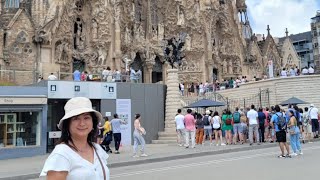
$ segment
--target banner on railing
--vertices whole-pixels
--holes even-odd
[[[48,81],[48,98],[51,99],[69,99],[75,97],[80,97],[80,96],[89,98],[90,99],[116,99],[117,97],[117,88],[116,83],[94,82],[86,82],[80,81],[82,82],[68,81]]]

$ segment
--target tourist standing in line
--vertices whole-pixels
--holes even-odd
[[[258,111],[259,128],[259,141],[260,143],[264,143],[265,141],[265,127],[266,117],[264,112],[263,114],[263,109],[260,107]]]
[[[287,124],[285,116],[281,111],[279,105],[276,105],[274,109],[275,109],[275,113],[272,117],[270,123],[274,128],[276,133],[276,138],[279,145],[281,151],[281,155],[277,156],[280,158],[284,158],[287,157],[287,158],[291,158],[289,146],[287,143],[286,136],[286,128]],[[285,155],[284,149],[286,149],[287,153],[287,155]]]
[[[308,141],[308,143],[312,143],[311,138],[312,130],[311,119],[309,119],[308,112],[309,108],[307,107],[305,107],[303,115],[302,114],[303,120],[303,130],[304,134],[303,138],[303,142],[304,144],[307,139]]]
[[[221,119],[217,111],[215,111],[212,118],[212,126],[215,134],[215,138],[216,146],[221,145],[219,146],[224,145],[225,145],[222,140],[222,136],[221,125],[222,124]],[[220,139],[220,143],[219,141]]]
[[[189,148],[190,136],[191,138],[191,148],[195,148],[195,133],[196,129],[195,124],[196,121],[194,117],[191,113],[192,113],[192,110],[190,109],[187,110],[187,116],[186,114],[184,118],[185,130],[186,134],[185,135],[186,139],[185,144],[186,142],[186,148]]]
[[[185,145],[185,136],[184,138],[185,133],[184,116],[180,113],[182,112],[181,109],[178,109],[177,112],[178,113],[175,117],[175,121],[177,136],[178,140],[176,141],[178,141],[178,145],[181,146]]]
[[[133,151],[133,157],[140,157],[137,154],[138,146],[140,143],[141,147],[141,157],[146,157],[149,155],[145,154],[145,141],[143,137],[146,133],[145,129],[141,126],[140,120],[141,116],[140,114],[136,114],[135,116],[134,127],[133,137],[134,141]]]
[[[242,128],[243,140],[241,144],[245,143],[247,141],[248,137],[248,125],[247,118],[244,112],[241,112],[241,116],[240,119]]]
[[[197,113],[196,116],[196,144],[198,145],[203,143],[204,129],[204,125],[203,116],[199,113]]]
[[[233,119],[232,121],[232,115],[230,111],[230,110],[227,109],[225,114],[222,115],[222,130],[225,131],[226,144],[229,145],[231,145],[232,141],[232,134],[231,132],[233,128],[232,123]]]
[[[233,141],[235,145],[238,139],[239,136],[239,138],[240,143],[243,143],[243,129],[242,127],[240,117],[241,119],[241,113],[240,115],[239,109],[240,108],[236,107],[235,112],[233,114],[233,121],[234,125],[233,123],[234,138]]]
[[[58,143],[55,147],[53,151],[47,159],[41,172],[40,176],[46,176],[46,179],[50,180],[63,179],[73,180],[77,179],[88,180],[90,179],[109,180],[110,178],[109,170],[107,164],[108,155],[100,146],[94,142],[94,136],[98,130],[97,125],[102,119],[102,114],[93,109],[91,101],[87,98],[83,97],[76,97],[69,100],[64,107],[65,111],[65,115],[59,122],[58,127],[62,132]]]
[[[301,148],[300,140],[299,139],[300,135],[300,131],[298,125],[298,120],[297,122],[295,115],[294,117],[294,112],[293,110],[289,110],[289,113],[290,119],[288,123],[288,127],[290,136],[290,142],[293,153],[290,155],[293,156],[301,155],[303,154]]]
[[[255,135],[255,139],[258,143],[259,146],[261,144],[257,141],[259,141],[259,137],[258,128],[259,128],[258,121],[258,114],[256,110],[255,112],[255,106],[253,105],[251,105],[251,107],[250,111],[247,112],[247,117],[249,121],[249,135],[250,145],[253,145],[254,141],[253,140],[253,135]]]
[[[318,114],[319,113],[317,108],[312,104],[311,103],[310,108],[308,112],[308,116],[310,120],[311,119],[312,126],[312,130],[314,137],[314,138],[318,138],[319,129]]]
[[[119,149],[121,141],[121,124],[126,124],[128,123],[121,119],[119,119],[118,114],[114,114],[114,119],[110,120],[112,121],[110,122],[112,127],[114,140],[115,144],[115,154],[120,154]]]
[[[204,135],[205,135],[203,139],[203,144],[205,144],[206,136],[207,135],[209,136],[210,144],[211,146],[212,144],[212,125],[211,127],[212,123],[212,117],[209,115],[211,114],[210,110],[206,110],[206,114],[203,118],[204,126]]]

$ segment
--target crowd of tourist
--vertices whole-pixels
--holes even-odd
[[[236,79],[230,78],[229,80],[225,79],[221,80],[223,81],[216,80],[212,83],[209,83],[207,80],[205,83],[199,82],[201,83],[179,83],[179,90],[182,96],[203,96],[207,93],[209,92],[213,92],[226,89],[237,88],[241,86],[241,84],[245,84],[245,83],[249,82],[246,76],[241,76],[243,77],[239,77]]]
[[[181,109],[178,109],[175,120],[178,138],[177,139],[178,144],[187,148],[194,148],[198,145],[204,145],[208,139],[210,146],[221,146],[228,145],[243,144],[248,142],[251,146],[255,143],[259,145],[262,143],[270,142],[271,143],[278,142],[282,153],[278,156],[279,158],[296,156],[303,154],[300,142],[300,139],[304,143],[312,143],[312,139],[319,137],[318,109],[311,103],[310,107],[300,108],[296,105],[289,105],[287,110],[281,109],[279,105],[273,106],[269,108],[258,108],[257,110],[253,104],[250,108],[241,109],[237,108],[232,112],[228,109],[223,110],[221,113],[208,110],[203,114],[194,112],[190,109],[187,110],[187,114],[183,116]],[[290,137],[290,142],[292,151],[291,155],[287,141],[287,137]]]
[[[307,67],[302,68],[301,72],[297,65],[296,67],[287,68],[283,68],[280,74],[280,77],[284,78],[285,77],[292,77],[302,75],[313,75],[315,72],[313,67],[311,65],[309,68]]]
[[[109,67],[105,68],[104,67],[101,73],[102,74],[93,74],[87,71],[84,71],[80,72],[79,70],[75,70],[72,74],[74,82],[75,81],[93,81],[112,82],[127,82],[138,83],[141,81],[142,73],[140,69],[135,70],[131,67],[128,71],[124,70],[120,71],[117,69],[113,70]],[[47,79],[51,81],[58,80],[58,77],[52,73],[51,72]],[[39,77],[38,82],[42,81],[44,77],[40,76]]]

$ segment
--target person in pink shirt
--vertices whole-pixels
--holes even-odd
[[[191,135],[191,148],[195,148],[195,130],[196,132],[195,123],[196,121],[194,117],[191,113],[192,113],[192,110],[190,109],[187,110],[187,116],[186,114],[184,118],[185,128],[186,145],[186,148],[189,148],[190,137]]]

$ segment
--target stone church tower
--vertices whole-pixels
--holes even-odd
[[[221,79],[227,79],[245,75],[250,78],[254,76],[261,77],[266,75],[268,60],[273,59],[276,72],[281,68],[281,56],[268,29],[268,37],[262,42],[258,42],[252,32],[248,18],[245,0],[1,0],[0,31],[0,70],[29,71],[29,75],[23,74],[19,77],[15,73],[15,78],[21,80],[20,84],[32,83],[40,74],[45,78],[52,72],[58,75],[60,79],[71,79],[70,74],[75,70],[88,71],[94,74],[100,74],[103,68],[110,67],[114,70],[124,71],[130,67],[141,70],[143,74],[143,82],[153,83],[160,81],[166,82],[167,77],[166,70],[171,68],[166,61],[166,55],[164,50],[169,40],[181,42],[180,53],[182,59],[179,67],[179,78],[181,82],[197,82],[210,81],[214,78]]]

